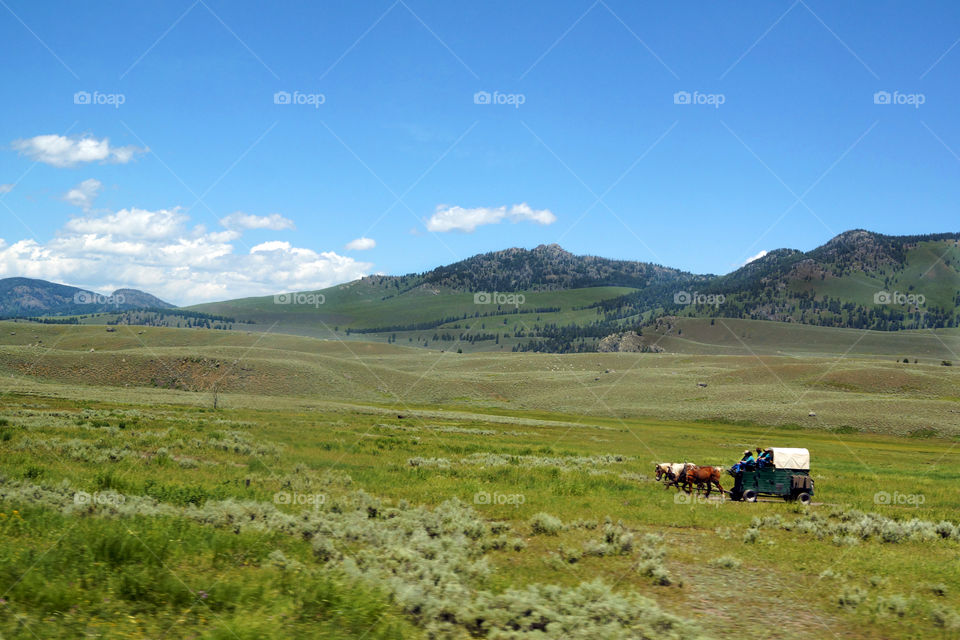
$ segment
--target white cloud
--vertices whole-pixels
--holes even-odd
[[[98,179],[91,178],[83,181],[65,193],[63,199],[72,205],[80,207],[87,212],[92,206],[93,202],[102,188],[102,184]]]
[[[345,247],[348,250],[360,251],[373,249],[376,245],[376,241],[373,239],[365,237],[361,237],[353,240],[346,244]]]
[[[250,248],[234,246],[242,233],[235,230],[209,232],[201,225],[191,225],[189,217],[178,208],[154,211],[130,208],[101,215],[86,214],[69,220],[50,241],[41,244],[32,239],[15,241],[9,244],[0,238],[0,277],[23,276],[62,282],[98,291],[111,291],[122,286],[142,289],[176,304],[190,304],[213,300],[270,294],[281,291],[313,290],[356,279],[371,272],[373,265],[331,252],[319,252],[281,240],[262,243]]]
[[[255,246],[250,249],[250,254],[261,252],[280,251],[288,251],[292,249],[292,247],[289,242],[283,241],[268,241]]]
[[[490,224],[496,224],[506,219],[513,223],[528,221],[543,225],[549,225],[556,221],[556,216],[548,210],[534,210],[525,203],[509,206],[492,207],[481,207],[469,209],[457,206],[438,206],[436,212],[426,221],[427,230],[438,232],[446,232],[456,230],[469,233],[474,231],[477,227]]]
[[[183,233],[188,217],[178,209],[152,211],[135,208],[131,208],[100,216],[85,216],[69,220],[65,226],[66,231],[76,234],[90,234],[154,240],[169,239]]]
[[[763,250],[753,256],[748,258],[741,266],[744,266],[767,255],[769,251]]]
[[[0,194],[4,194],[8,193],[13,189],[14,185],[14,184],[9,183],[7,184],[0,184]]]
[[[522,203],[517,205],[513,205],[507,214],[508,219],[512,222],[528,221],[543,225],[548,225],[554,223],[557,219],[555,215],[549,210],[534,210],[526,203]]]
[[[239,211],[226,216],[219,221],[223,226],[229,229],[266,229],[275,230],[296,229],[293,221],[275,213],[265,216],[258,216],[251,214],[247,214]]]
[[[108,138],[98,139],[88,135],[83,137],[69,137],[51,134],[13,141],[12,148],[33,160],[57,167],[71,167],[81,163],[97,161],[124,164],[130,161],[137,154],[149,150],[131,146],[122,147],[110,146]]]

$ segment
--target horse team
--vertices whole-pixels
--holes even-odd
[[[724,490],[720,483],[720,479],[724,471],[722,467],[700,466],[689,463],[661,463],[656,465],[655,472],[657,481],[664,481],[666,489],[672,486],[689,494],[695,485],[699,494],[706,487],[706,495],[708,498],[714,485],[724,496]]]

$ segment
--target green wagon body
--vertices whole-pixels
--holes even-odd
[[[814,495],[814,484],[808,470],[790,469],[767,468],[744,471],[735,477],[735,482],[730,494],[733,499],[738,500],[762,495],[783,497],[789,499],[798,499],[803,493],[810,497]]]
[[[809,502],[814,494],[814,483],[809,471],[809,452],[805,449],[773,448],[773,465],[760,468],[756,467],[734,474],[735,482],[730,492],[731,499],[754,502],[759,495],[782,497],[788,500],[798,500],[805,503]]]

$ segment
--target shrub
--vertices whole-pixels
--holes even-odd
[[[931,611],[931,616],[935,625],[952,631],[960,628],[960,616],[956,611],[943,607],[937,607]]]
[[[851,547],[860,544],[860,539],[854,536],[850,535],[838,535],[833,537],[832,541],[834,545]]]
[[[499,536],[495,537],[490,537],[482,540],[481,547],[484,551],[493,550],[501,550],[507,548],[508,542],[506,536]]]
[[[651,578],[654,584],[662,586],[669,586],[673,582],[670,575],[663,562],[666,555],[666,551],[662,544],[663,537],[652,534],[646,534],[643,539],[638,549],[639,561],[636,567],[638,572],[642,575]]]
[[[895,521],[890,521],[883,524],[880,533],[881,537],[884,542],[893,543],[901,542],[907,538],[907,536],[902,527],[898,525]]]
[[[655,585],[664,586],[669,586],[672,582],[669,572],[660,560],[649,559],[639,561],[636,567],[638,572],[642,575],[651,578]]]
[[[895,595],[886,596],[879,596],[875,604],[875,612],[881,615],[893,615],[897,617],[903,617],[906,613],[908,606],[908,600],[901,595]]]
[[[625,640],[629,638],[655,638],[662,640],[700,637],[699,630],[689,622],[662,611],[656,603],[646,598],[632,594],[618,594],[600,580],[570,588],[554,586],[534,585],[521,589],[511,589],[501,594],[482,592],[465,617],[465,626],[471,636],[502,639],[563,637],[568,638],[602,638],[606,640]]]
[[[339,557],[339,553],[334,546],[332,542],[329,538],[318,538],[312,541],[312,548],[315,559],[321,563],[327,563]]]
[[[607,545],[608,553],[612,555],[628,555],[633,550],[634,544],[634,535],[619,523],[617,525],[607,524],[604,528],[604,536],[603,543]]]
[[[522,551],[526,548],[527,544],[522,538],[516,537],[511,540],[509,544],[512,549],[517,552]]]
[[[562,558],[567,562],[571,564],[576,563],[582,558],[583,554],[580,550],[576,549],[561,547],[559,551]]]
[[[299,572],[304,570],[305,568],[303,564],[296,560],[288,558],[281,550],[277,549],[269,554],[268,558],[271,564],[282,571],[288,571]]]
[[[742,563],[739,559],[733,556],[726,555],[714,559],[710,561],[710,565],[718,568],[727,569],[739,569]]]
[[[867,594],[865,590],[858,586],[853,586],[847,585],[842,587],[840,592],[837,597],[837,603],[841,608],[848,609],[856,609],[865,599]]]
[[[541,512],[534,515],[529,522],[533,535],[556,535],[563,529],[563,522],[558,518],[545,512]]]
[[[915,518],[908,521],[900,521],[875,513],[866,513],[856,510],[845,510],[834,508],[826,517],[813,512],[805,514],[795,520],[781,522],[780,528],[822,538],[832,536],[834,544],[847,545],[854,545],[853,539],[866,540],[874,538],[893,544],[909,541],[933,541],[939,539],[960,539],[960,527],[946,520],[936,523]],[[772,520],[766,518],[759,521],[760,527],[774,525]],[[746,535],[751,535],[749,529]]]
[[[957,537],[958,531],[957,527],[948,521],[940,521],[935,528],[935,532],[942,538],[948,539]]]

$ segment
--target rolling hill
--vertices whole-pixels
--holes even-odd
[[[262,407],[267,397],[288,408],[319,403],[377,405],[394,414],[442,404],[466,412],[500,412],[515,419],[547,411],[566,411],[592,419],[644,415],[667,419],[720,419],[827,429],[849,426],[862,430],[903,433],[932,428],[943,434],[958,435],[960,367],[943,367],[940,360],[960,352],[960,333],[955,330],[874,332],[745,320],[680,319],[663,337],[668,353],[585,353],[562,356],[538,353],[446,353],[373,342],[320,340],[306,337],[248,332],[158,328],[71,326],[0,322],[0,374],[7,390],[45,395],[54,389],[86,399],[95,387],[98,394],[211,406],[215,391],[229,397],[228,403]]]

